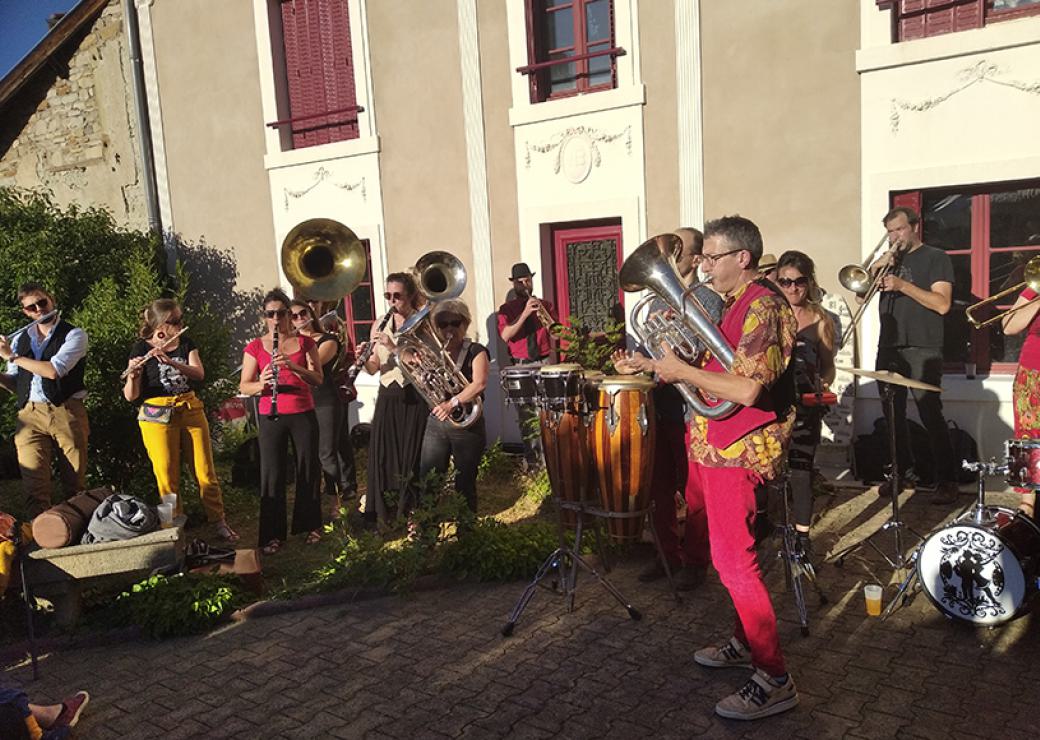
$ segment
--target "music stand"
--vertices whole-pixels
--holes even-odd
[[[894,372],[865,370],[857,368],[838,368],[859,375],[879,380],[879,393],[888,411],[888,428],[891,465],[887,478],[891,483],[891,503],[892,513],[890,519],[878,529],[857,542],[832,555],[831,558],[838,567],[843,567],[846,556],[868,545],[880,555],[894,570],[901,571],[906,569],[913,559],[904,556],[903,533],[904,528],[919,540],[925,539],[922,535],[905,524],[900,517],[899,503],[900,483],[895,422],[895,385],[914,387],[941,392],[941,388],[908,378]],[[874,542],[874,538],[890,530],[894,531],[895,554],[892,559]]]

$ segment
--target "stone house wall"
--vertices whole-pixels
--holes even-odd
[[[58,205],[100,206],[110,210],[119,224],[135,228],[147,228],[147,210],[141,178],[128,53],[120,0],[111,0],[91,26],[85,27],[47,60],[28,83],[0,110],[0,185],[51,191]]]

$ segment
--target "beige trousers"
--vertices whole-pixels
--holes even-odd
[[[60,452],[58,463],[65,499],[85,489],[85,481],[89,427],[86,409],[80,399],[68,399],[61,407],[45,402],[28,402],[18,413],[14,439],[26,496],[27,514],[31,518],[51,507],[51,467],[53,446]]]

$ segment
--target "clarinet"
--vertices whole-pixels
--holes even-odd
[[[375,349],[375,341],[371,341],[362,353],[358,355],[353,365],[348,369],[346,374],[347,380],[347,385],[353,384],[361,370]],[[376,334],[383,332],[396,310],[397,309],[391,308],[383,318],[378,326]]]
[[[277,325],[273,329],[271,357],[272,374],[272,382],[271,403],[268,415],[269,420],[277,420],[279,416],[278,409],[278,376],[281,370],[274,365],[274,357],[279,353],[279,335]]]

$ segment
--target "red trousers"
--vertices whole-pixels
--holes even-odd
[[[756,507],[755,488],[760,481],[758,474],[742,468],[713,468],[692,461],[689,466],[690,484],[686,488],[688,504],[692,508],[696,501],[690,502],[690,493],[703,495],[703,507],[706,511],[712,562],[729,593],[737,614],[734,636],[750,649],[753,664],[773,677],[786,674],[784,659],[779,646],[776,616],[757,561],[753,531]]]
[[[663,553],[670,565],[705,567],[709,564],[708,526],[702,496],[697,492],[691,497],[695,505],[691,505],[688,448],[688,428],[685,423],[663,422],[659,421],[657,425],[657,440],[654,453],[654,463],[651,489],[654,506],[653,524]],[[683,536],[678,536],[675,497],[675,491],[683,491],[688,505]]]

